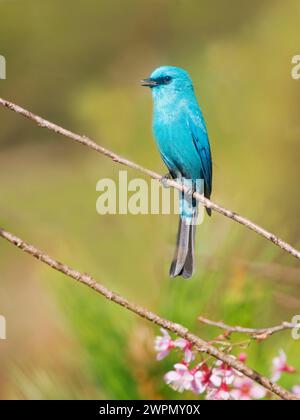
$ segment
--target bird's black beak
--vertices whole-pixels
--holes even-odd
[[[154,87],[158,85],[157,81],[154,81],[156,80],[150,78],[146,78],[146,79],[141,80],[141,86],[152,87]]]

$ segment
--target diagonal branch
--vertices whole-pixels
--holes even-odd
[[[276,333],[279,332],[296,328],[298,329],[300,328],[300,324],[293,323],[289,322],[283,322],[279,325],[272,327],[255,329],[253,328],[249,328],[238,326],[230,326],[221,321],[214,321],[201,316],[199,316],[198,319],[201,323],[211,326],[214,326],[221,329],[225,331],[225,335],[229,335],[233,333],[240,333],[249,335],[254,338],[259,340],[263,340]]]
[[[110,158],[114,161],[121,164],[136,170],[149,176],[154,179],[161,180],[162,176],[133,162],[120,156],[113,152],[99,145],[86,136],[76,134],[49,121],[48,121],[17,105],[4,99],[0,98],[0,105],[1,105],[31,120],[40,126],[56,133],[60,134],[86,146],[93,150]],[[262,236],[293,256],[300,260],[300,251],[295,248],[272,233],[256,224],[248,219],[240,215],[217,204],[206,198],[201,194],[194,192],[194,198],[205,206],[241,224],[251,230]],[[189,192],[188,188],[172,180],[165,180],[166,184],[175,188],[188,194]]]
[[[226,354],[197,336],[191,333],[188,329],[181,325],[172,322],[157,315],[149,310],[129,301],[125,298],[115,293],[96,281],[90,275],[83,274],[67,265],[57,261],[32,245],[25,242],[13,234],[1,228],[0,229],[0,236],[27,253],[41,261],[54,269],[79,282],[84,284],[99,293],[107,299],[112,301],[141,317],[158,325],[166,329],[191,342],[195,349],[199,352],[207,354],[225,363],[253,380],[282,399],[287,400],[299,400],[296,396],[283,388],[277,384],[272,382],[268,379],[236,359]]]

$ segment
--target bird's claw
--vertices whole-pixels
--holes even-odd
[[[170,187],[168,183],[168,182],[171,178],[171,176],[169,173],[161,177],[160,181],[164,188],[168,188]]]
[[[193,188],[189,188],[188,190],[184,192],[184,195],[188,198],[192,198],[195,191],[195,189]]]

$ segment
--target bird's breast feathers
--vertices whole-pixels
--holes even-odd
[[[174,100],[172,104],[169,100],[162,100],[162,98],[155,103],[154,112],[153,129],[157,144],[163,159],[171,171],[182,174],[183,176],[195,179],[204,178],[204,169],[200,151],[203,147],[207,152],[206,158],[210,159],[210,151],[208,138],[205,123],[197,101],[190,98],[180,98],[180,100]],[[206,181],[210,184],[210,180]]]

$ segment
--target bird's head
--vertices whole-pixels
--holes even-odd
[[[171,66],[162,66],[153,71],[149,78],[141,80],[141,85],[143,86],[150,87],[154,96],[157,94],[171,94],[190,91],[193,91],[193,86],[192,81],[188,73],[184,70],[180,68]]]

